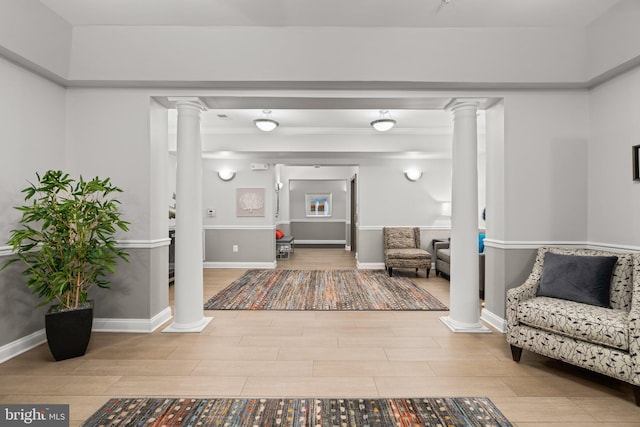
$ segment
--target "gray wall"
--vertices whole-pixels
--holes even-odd
[[[306,180],[299,179],[288,181],[289,195],[288,199],[289,207],[290,230],[297,243],[319,244],[330,243],[346,244],[346,230],[348,206],[347,191],[347,182],[343,180]],[[323,217],[306,217],[305,197],[306,193],[330,193],[332,207],[331,216]]]
[[[272,263],[275,258],[275,233],[273,228],[252,229],[232,228],[224,228],[220,229],[205,229],[205,261],[208,265],[215,266],[216,263],[236,263],[240,264],[261,263]],[[233,245],[237,245],[239,251],[233,252]]]

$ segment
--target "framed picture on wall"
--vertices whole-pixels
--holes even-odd
[[[636,145],[632,147],[632,158],[633,176],[633,180],[638,181],[640,181],[640,145]]]
[[[237,188],[236,213],[237,217],[265,217],[265,212],[264,206],[265,202],[265,188]]]
[[[332,210],[332,193],[305,193],[305,211],[307,217],[330,217]]]

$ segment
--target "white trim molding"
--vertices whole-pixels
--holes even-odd
[[[485,308],[481,309],[481,314],[480,318],[486,323],[495,329],[502,333],[506,333],[507,329],[507,324],[506,320],[495,314]]]
[[[9,343],[0,347],[0,364],[23,353],[32,349],[46,342],[46,333],[44,328],[31,334]]]
[[[95,318],[93,321],[93,326],[92,330],[98,332],[116,332],[139,333],[150,333],[154,331],[172,318],[172,312],[171,307],[166,307],[165,309],[150,319],[122,319],[100,318]]]
[[[168,236],[167,238],[163,238],[151,240],[117,240],[116,247],[124,249],[150,249],[162,247],[171,245],[171,240]]]
[[[9,256],[13,254],[13,251],[11,246],[0,246],[0,257],[5,256]]]
[[[385,265],[382,261],[382,263],[379,262],[375,263],[362,263],[357,261],[356,264],[357,269],[370,270],[381,270],[385,269]]]
[[[203,262],[203,268],[217,269],[220,268],[230,268],[253,269],[275,269],[277,264],[275,261],[273,262]]]
[[[384,226],[357,226],[358,230],[365,231],[381,231],[385,227],[389,228],[404,227],[417,227],[421,230],[447,231],[451,230],[451,226],[424,226],[402,225],[386,225]]]
[[[274,225],[215,225],[203,225],[203,230],[267,230],[271,231],[275,230],[276,226]]]
[[[579,248],[615,251],[640,251],[640,246],[614,244],[608,243],[602,243],[582,241],[506,241],[489,238],[485,238],[484,243],[486,247],[501,249],[536,249],[549,246],[552,247]]]
[[[346,245],[346,240],[300,240],[296,239],[295,242],[296,245],[320,245],[324,244],[337,245]]]

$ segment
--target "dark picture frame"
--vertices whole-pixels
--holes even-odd
[[[632,146],[632,155],[633,175],[633,180],[636,181],[640,181],[640,145],[634,145],[636,146]]]

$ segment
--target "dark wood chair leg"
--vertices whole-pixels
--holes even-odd
[[[393,268],[392,267],[388,267],[388,272],[390,278],[392,275]]]
[[[418,276],[418,273],[419,269],[417,268],[415,269],[416,277]]]
[[[640,407],[640,386],[636,385],[632,385],[632,389],[633,389],[636,406]]]
[[[429,278],[430,270],[430,268],[426,268],[426,278]]]
[[[515,346],[514,345],[510,345],[512,356],[513,361],[518,362],[520,361],[523,349]]]

